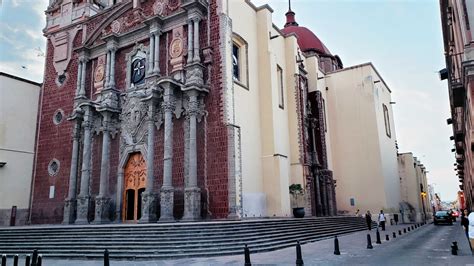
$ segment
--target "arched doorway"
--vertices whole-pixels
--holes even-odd
[[[123,207],[122,218],[124,222],[137,222],[141,217],[141,208],[142,194],[145,190],[146,182],[147,179],[146,174],[146,164],[144,159],[141,153],[131,153],[125,168],[124,174]]]

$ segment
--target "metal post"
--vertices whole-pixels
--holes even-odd
[[[299,241],[297,241],[296,250],[296,266],[303,266],[304,264],[304,262],[302,258],[301,247]]]

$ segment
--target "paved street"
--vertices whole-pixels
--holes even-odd
[[[366,249],[366,237],[367,231],[355,233],[339,237],[341,254],[340,256],[333,255],[333,238],[307,244],[302,246],[303,260],[306,265],[474,265],[474,259],[469,250],[468,242],[459,224],[459,222],[452,226],[435,226],[430,224],[417,229],[392,239],[392,232],[408,226],[392,226],[385,232],[381,232],[382,244],[376,244],[375,231],[371,232],[374,249],[370,250]],[[112,261],[111,265],[218,265],[242,265],[244,261],[243,255],[239,256],[231,256],[207,258],[199,258],[148,262],[144,261]],[[253,265],[295,265],[295,248],[288,248],[271,252],[256,254],[251,254],[251,261]],[[74,265],[95,266],[102,265],[102,261],[50,260],[46,258],[43,265]],[[451,256],[450,247],[451,241],[458,241],[459,249],[459,256]],[[390,241],[385,241],[385,233],[390,233]]]

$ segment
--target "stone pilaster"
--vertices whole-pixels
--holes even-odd
[[[188,21],[188,35],[187,58],[187,62],[188,64],[192,63],[193,59],[193,22],[190,18]]]
[[[164,116],[164,140],[163,185],[161,189],[161,199],[160,203],[161,209],[161,214],[160,221],[167,221],[174,220],[173,213],[174,193],[174,189],[172,185],[172,170],[173,148],[173,122],[172,118],[175,107],[175,102],[173,92],[170,84],[165,87],[164,94],[163,98],[164,98],[163,106]]]
[[[143,223],[156,222],[157,218],[156,214],[157,194],[154,188],[154,150],[155,150],[154,146],[155,126],[154,121],[155,123],[154,115],[155,117],[155,95],[153,91],[148,103],[147,124],[148,129],[147,144],[147,180],[145,192],[142,195],[142,216],[139,221],[139,223]]]
[[[95,216],[94,223],[98,224],[102,223],[106,223],[110,222],[110,198],[108,195],[108,187],[110,152],[110,120],[112,114],[108,111],[102,111],[103,120],[102,131],[103,138],[102,145],[101,163],[100,180],[99,194],[96,198],[95,203]]]
[[[322,207],[321,212],[322,216],[327,216],[328,214],[327,194],[326,183],[326,176],[323,174],[322,173],[320,177],[320,181],[321,189],[320,187],[321,199],[321,203]]]
[[[63,224],[71,224],[75,222],[76,216],[76,202],[77,180],[77,176],[79,153],[79,149],[80,131],[81,129],[80,124],[81,122],[77,116],[76,118],[72,134],[73,140],[73,144],[71,158],[71,165],[69,181],[69,185],[68,196],[65,201],[64,210],[63,220]]]
[[[84,133],[84,141],[82,162],[80,191],[79,195],[77,199],[77,218],[74,224],[85,224],[89,223],[88,218],[88,214],[90,207],[90,196],[89,187],[91,171],[90,162],[91,164],[91,132],[93,124],[92,107],[89,105],[84,105],[85,112],[84,117],[83,125]]]
[[[193,62],[200,62],[201,58],[200,60],[199,43],[199,25],[200,19],[201,18],[197,17],[193,19],[194,26],[193,29],[194,40],[193,49]]]
[[[197,185],[197,148],[196,141],[197,121],[197,117],[199,110],[199,106],[197,97],[199,92],[195,90],[189,90],[188,93],[189,98],[187,114],[187,119],[189,122],[189,158],[187,168],[188,166],[189,179],[186,186],[185,191],[185,200],[184,213],[183,220],[196,220],[200,218],[201,204],[201,192]]]

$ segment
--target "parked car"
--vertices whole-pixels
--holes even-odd
[[[437,211],[434,216],[434,224],[437,225],[441,223],[446,223],[452,225],[453,223],[453,218],[450,211]]]

